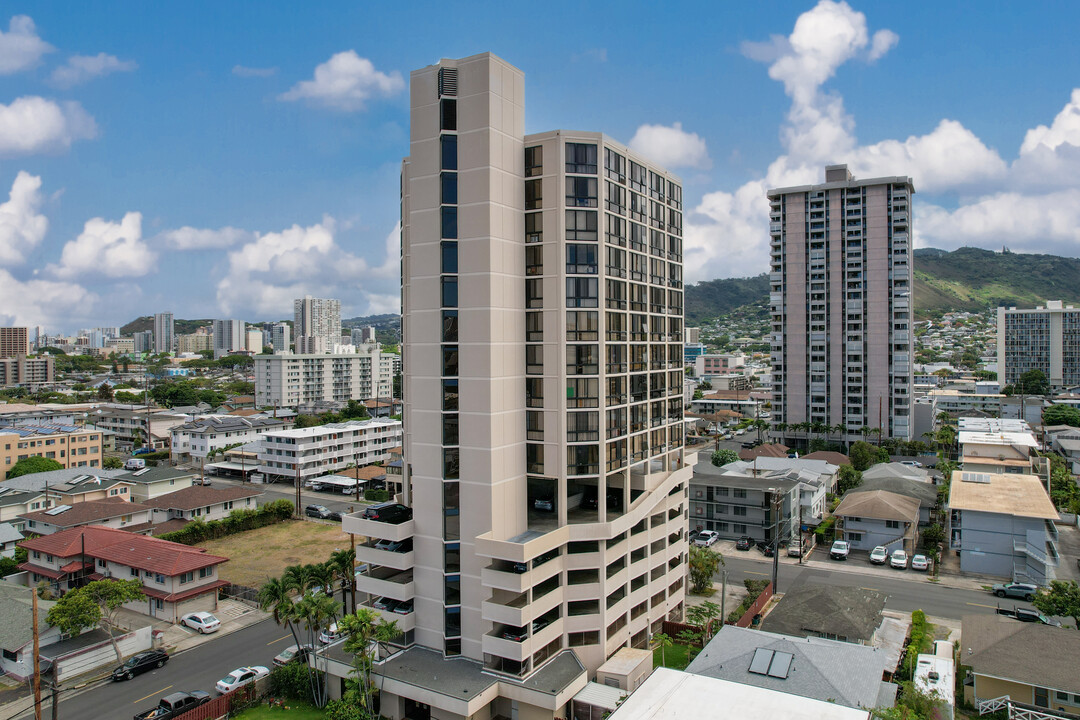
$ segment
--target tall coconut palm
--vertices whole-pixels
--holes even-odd
[[[347,636],[342,649],[347,653],[352,653],[354,657],[354,670],[356,677],[353,686],[367,717],[373,717],[373,702],[374,690],[371,680],[371,669],[373,657],[386,645],[402,633],[395,621],[387,622],[381,619],[378,613],[370,608],[361,607],[355,613],[343,617],[339,623],[339,628]]]
[[[281,578],[270,578],[261,587],[258,594],[258,599],[261,609],[271,612],[275,623],[279,625],[284,624],[291,633],[298,647],[301,643],[295,623],[295,604],[291,596],[292,590]]]
[[[310,590],[318,588],[329,595],[333,596],[333,586],[335,578],[335,573],[332,567],[327,563],[316,563],[305,566],[307,576],[308,584],[305,590]]]
[[[335,578],[340,580],[342,593],[342,605],[346,607],[346,591],[350,591],[352,612],[356,612],[355,575],[355,566],[356,554],[354,549],[336,550],[332,552],[327,565],[332,571]]]
[[[306,630],[308,642],[313,648],[318,647],[318,638],[321,633],[329,628],[340,614],[341,608],[340,604],[327,594],[307,591],[295,605],[296,618]],[[319,663],[320,658],[326,663],[326,656],[314,653],[314,672],[309,674],[312,696],[317,707],[323,707],[327,701],[327,692],[324,678],[327,674],[325,665],[320,673]]]

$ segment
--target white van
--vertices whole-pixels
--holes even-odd
[[[131,458],[126,460],[124,464],[124,470],[138,470],[143,469],[147,466],[145,460],[137,458]]]

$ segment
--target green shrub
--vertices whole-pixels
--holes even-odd
[[[345,700],[331,700],[324,708],[326,720],[368,720],[364,711],[358,704],[352,703]]]
[[[309,668],[305,663],[297,662],[290,662],[283,666],[272,669],[269,678],[269,691],[271,695],[312,703],[313,700],[309,678]]]
[[[927,622],[925,612],[916,609],[911,616],[910,640],[904,662],[899,674],[903,680],[912,680],[918,654],[930,651],[934,638],[934,626]]]
[[[747,594],[738,607],[729,613],[726,620],[729,623],[736,623],[749,609],[768,585],[771,581],[752,579],[747,579],[743,581]]]
[[[293,503],[287,500],[281,499],[266,504],[254,510],[246,509],[237,509],[232,511],[229,516],[221,520],[204,521],[198,518],[194,519],[178,531],[162,534],[158,538],[187,545],[194,545],[206,540],[214,539],[279,523],[290,518],[293,513]]]
[[[383,502],[388,501],[390,497],[388,491],[384,489],[368,489],[370,490],[365,490],[364,495],[365,500],[376,502]]]

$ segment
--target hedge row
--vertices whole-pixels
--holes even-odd
[[[283,498],[263,505],[254,510],[244,509],[233,510],[227,517],[220,520],[204,521],[198,518],[191,521],[180,530],[157,536],[161,539],[188,545],[194,545],[200,542],[218,538],[279,523],[292,517],[294,509],[293,503]]]
[[[364,500],[375,502],[384,502],[390,499],[389,491],[382,489],[369,489],[364,491]]]
[[[904,679],[911,680],[917,663],[918,654],[930,651],[934,637],[934,626],[927,621],[925,613],[919,609],[911,614],[910,640],[901,673]]]

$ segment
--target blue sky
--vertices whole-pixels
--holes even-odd
[[[916,243],[949,248],[967,245],[1072,255],[1080,248],[1080,54],[1074,42],[1080,11],[1077,3],[822,3],[545,3],[541,13],[527,3],[258,3],[5,2],[0,26],[0,323],[42,324],[51,332],[122,323],[141,314],[170,309],[179,317],[237,317],[250,321],[289,318],[292,298],[306,293],[341,298],[345,316],[397,310],[398,167],[408,148],[408,72],[439,60],[490,50],[526,71],[527,132],[560,127],[603,131],[674,169],[686,181],[688,280],[760,273],[767,269],[767,187],[820,181],[825,163],[848,162],[858,176],[910,174],[916,186]]]

